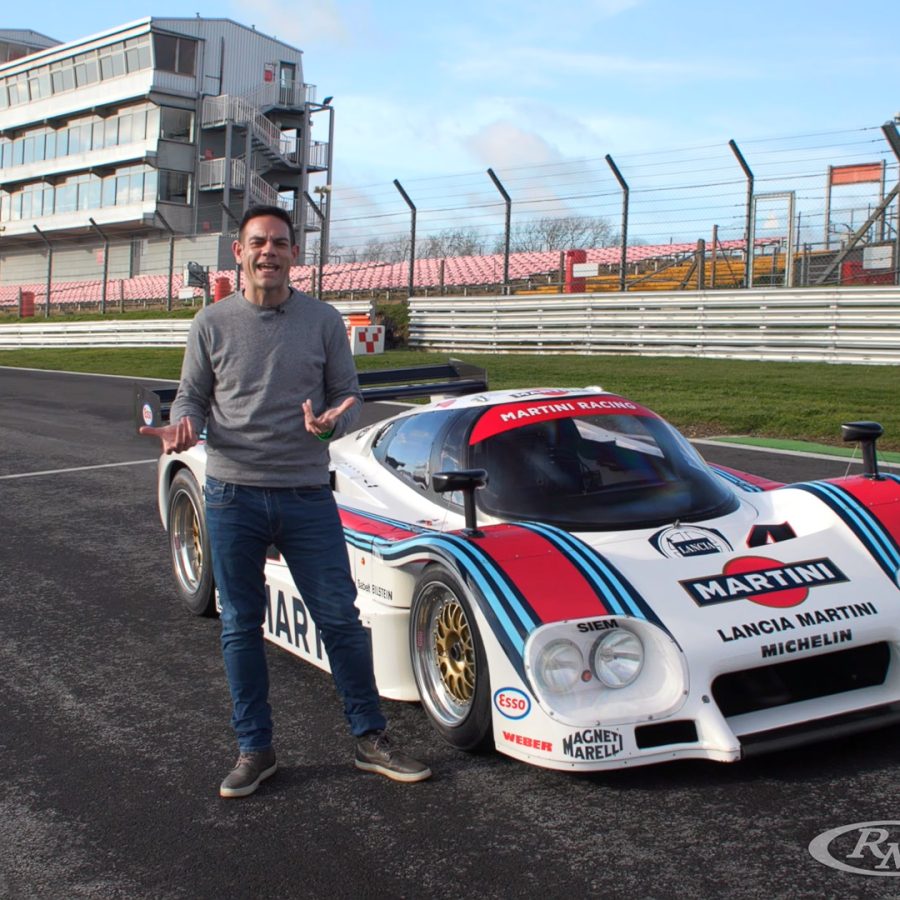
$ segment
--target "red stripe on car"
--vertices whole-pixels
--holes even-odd
[[[600,597],[574,564],[544,537],[530,530],[513,525],[497,525],[486,530],[483,537],[473,538],[474,542],[504,571],[532,608],[539,619],[543,622],[607,615],[609,611]]]

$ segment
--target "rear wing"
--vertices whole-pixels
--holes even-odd
[[[424,365],[386,370],[376,370],[358,373],[358,379],[364,400],[368,402],[446,395],[461,395],[481,392],[488,389],[487,375],[484,369],[451,358],[447,364]]]
[[[154,389],[134,384],[134,401],[133,406],[136,426],[140,427],[145,425],[156,427],[167,424],[170,420],[170,409],[177,392],[177,387]]]
[[[406,399],[418,397],[477,393],[488,389],[487,375],[484,369],[452,359],[446,364],[425,365],[385,370],[377,370],[358,373],[358,379],[364,400],[368,402]],[[178,387],[149,388],[135,383],[134,388],[134,410],[136,427],[166,425],[170,420],[170,412]]]

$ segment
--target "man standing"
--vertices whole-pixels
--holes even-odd
[[[429,778],[430,768],[393,747],[386,733],[374,678],[370,642],[355,605],[356,594],[337,508],[329,484],[327,440],[350,431],[357,420],[362,399],[342,317],[334,308],[290,287],[289,275],[299,250],[289,214],[276,206],[254,206],[245,213],[233,249],[243,274],[244,289],[199,312],[192,324],[169,426],[140,428],[141,433],[159,436],[164,452],[180,452],[195,444],[204,426],[207,433],[206,519],[210,537],[213,571],[221,602],[222,649],[233,708],[232,721],[239,747],[238,762],[220,785],[221,797],[246,797],[277,770],[262,627],[266,609],[264,566],[269,544],[281,552],[322,637],[350,730],[356,738],[356,767],[408,783]]]

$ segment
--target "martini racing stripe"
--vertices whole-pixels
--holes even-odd
[[[900,548],[892,536],[879,521],[851,492],[835,484],[827,482],[810,482],[793,485],[793,487],[806,491],[817,497],[834,511],[856,535],[894,584],[900,565]]]
[[[546,537],[535,530],[510,523],[492,526],[484,536],[472,539],[498,563],[526,597],[542,623],[608,615],[609,610],[593,585],[579,568]]]
[[[522,527],[536,531],[544,536],[581,571],[583,575],[593,586],[602,600],[615,614],[647,620],[668,631],[655,613],[640,594],[616,567],[591,547],[564,530],[551,526],[534,523],[522,523]]]
[[[527,684],[523,661],[524,644],[529,633],[541,623],[525,598],[508,577],[489,556],[472,543],[452,534],[424,530],[418,535],[399,541],[392,541],[345,526],[345,538],[350,545],[373,553],[388,561],[401,561],[420,558],[423,550],[428,550],[445,559],[464,579],[474,583],[478,590],[473,595],[514,668]],[[355,516],[381,523],[403,525],[381,517],[353,511]]]
[[[710,467],[714,472],[718,476],[729,483],[745,492],[751,493],[764,492],[763,488],[744,479],[731,472],[710,464]]]

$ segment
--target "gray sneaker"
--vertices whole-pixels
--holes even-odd
[[[403,782],[417,782],[429,778],[432,773],[428,766],[394,747],[384,731],[374,731],[357,738],[355,765],[359,769],[384,775],[393,780]]]
[[[246,752],[241,752],[235,766],[223,781],[220,787],[220,796],[226,798],[244,797],[255,792],[261,782],[275,773],[277,766],[275,751],[271,747],[265,750]]]

